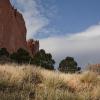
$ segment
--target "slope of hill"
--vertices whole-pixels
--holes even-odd
[[[100,76],[95,73],[91,72],[84,72],[81,74],[65,74],[57,72],[45,70],[38,67],[27,65],[17,66],[19,65],[13,64],[7,64],[5,65],[0,65],[0,100],[100,100]]]

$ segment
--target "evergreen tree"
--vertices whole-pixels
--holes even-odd
[[[71,72],[69,73],[73,73],[80,70],[81,68],[76,66],[79,65],[77,63],[74,59],[73,57],[66,57],[65,59],[60,62],[59,66],[59,70],[63,72],[67,73]]]
[[[26,64],[30,63],[30,62],[32,59],[29,53],[25,50],[20,48],[21,49],[16,50],[18,51],[10,55],[10,58],[15,62],[19,64],[28,63]]]
[[[46,53],[43,49],[41,50],[34,56],[33,60],[33,64],[35,64],[35,65],[43,67],[43,68],[53,70],[54,68],[54,66],[55,62],[53,58],[52,60],[52,55],[50,53]]]
[[[7,48],[0,48],[0,57],[4,56],[9,57],[9,52],[5,49]]]

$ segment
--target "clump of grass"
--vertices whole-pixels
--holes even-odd
[[[64,82],[63,79],[62,79],[58,76],[53,76],[55,77],[47,78],[45,79],[44,82],[45,85],[50,88],[57,89],[64,89],[62,90],[67,89],[68,89],[67,83]]]
[[[26,93],[22,91],[21,93],[21,91],[17,91],[10,93],[12,92],[7,91],[5,92],[0,92],[0,100],[28,100],[29,98],[28,94],[26,94]]]
[[[37,84],[42,83],[43,78],[39,69],[35,67],[29,66],[25,67],[22,68],[22,69],[24,73],[23,81],[26,83],[29,82],[30,83]]]
[[[97,81],[97,74],[93,72],[84,72],[81,76],[80,81],[83,83],[96,83]]]
[[[49,88],[48,87],[41,90],[37,90],[36,99],[37,100],[80,100],[79,96],[73,93],[68,91],[68,90],[65,91],[57,89]]]
[[[6,65],[4,66],[0,66],[0,86],[3,90],[5,88],[18,87],[20,84],[21,86],[22,80],[22,76],[23,72],[17,67],[13,68],[15,67],[9,67]]]
[[[99,100],[100,98],[100,86],[99,85],[95,87],[94,88],[92,92],[92,98],[95,100]]]
[[[0,88],[1,90],[5,90],[6,91],[8,89],[12,89],[10,90],[14,89],[19,90],[19,89],[23,90],[24,89],[29,89],[27,90],[32,89],[30,88],[34,86],[34,85],[42,82],[42,76],[38,69],[36,70],[37,69],[31,66],[27,66],[27,67],[23,65],[24,66],[18,67],[20,66],[11,66],[3,65],[5,66],[0,66]]]

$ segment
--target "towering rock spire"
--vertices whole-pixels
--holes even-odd
[[[11,53],[16,51],[20,48],[27,49],[26,36],[26,28],[25,23],[23,17],[17,10],[13,8],[9,0],[0,0],[0,48],[5,48]]]
[[[34,41],[32,40],[27,42],[26,39],[26,32],[27,32],[24,20],[22,14],[21,14],[16,10],[18,9],[14,9],[14,6],[13,8],[9,0],[0,0],[0,48],[5,48],[7,49],[9,53],[11,53],[15,52],[20,48],[27,50],[30,54],[31,55],[35,55],[39,50],[39,41]]]

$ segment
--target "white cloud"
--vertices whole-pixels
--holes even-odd
[[[100,50],[100,25],[98,24],[99,25],[95,25],[90,27],[84,31],[82,32],[70,35],[70,34],[65,36],[59,37],[60,36],[45,38],[46,39],[41,39],[40,42],[41,47],[39,48],[44,48],[47,52],[51,52],[53,55],[53,56],[57,62],[57,63],[62,59],[67,56],[71,56],[75,57],[78,62],[80,66],[84,66],[89,63],[100,63],[100,52],[99,54]]]
[[[70,35],[61,36],[51,37],[43,39],[40,40],[40,48],[42,48],[46,50],[47,52],[51,52],[53,55],[53,56],[57,62],[57,63],[61,60],[67,56],[73,56],[78,61],[79,65],[80,65],[84,66],[85,64],[92,63],[100,63],[100,43],[100,21],[98,25],[96,25],[92,26],[82,32]],[[46,26],[48,25],[48,19],[42,15],[39,9],[38,8],[42,5],[38,5],[36,1],[37,0],[15,0],[16,2],[16,7],[23,13],[25,20],[27,28],[27,34],[28,32],[27,38],[33,38],[33,36],[39,32],[42,29]],[[46,30],[47,32],[49,31],[47,30]],[[52,14],[51,15],[52,17]]]
[[[42,15],[39,9],[38,10],[39,6],[36,1],[37,0],[14,0],[16,1],[12,0],[12,3],[15,4],[15,5],[18,9],[19,11],[20,9],[20,13],[21,11],[24,17],[27,29],[27,38],[33,38],[33,37],[35,34],[46,26],[48,25],[48,19]]]

